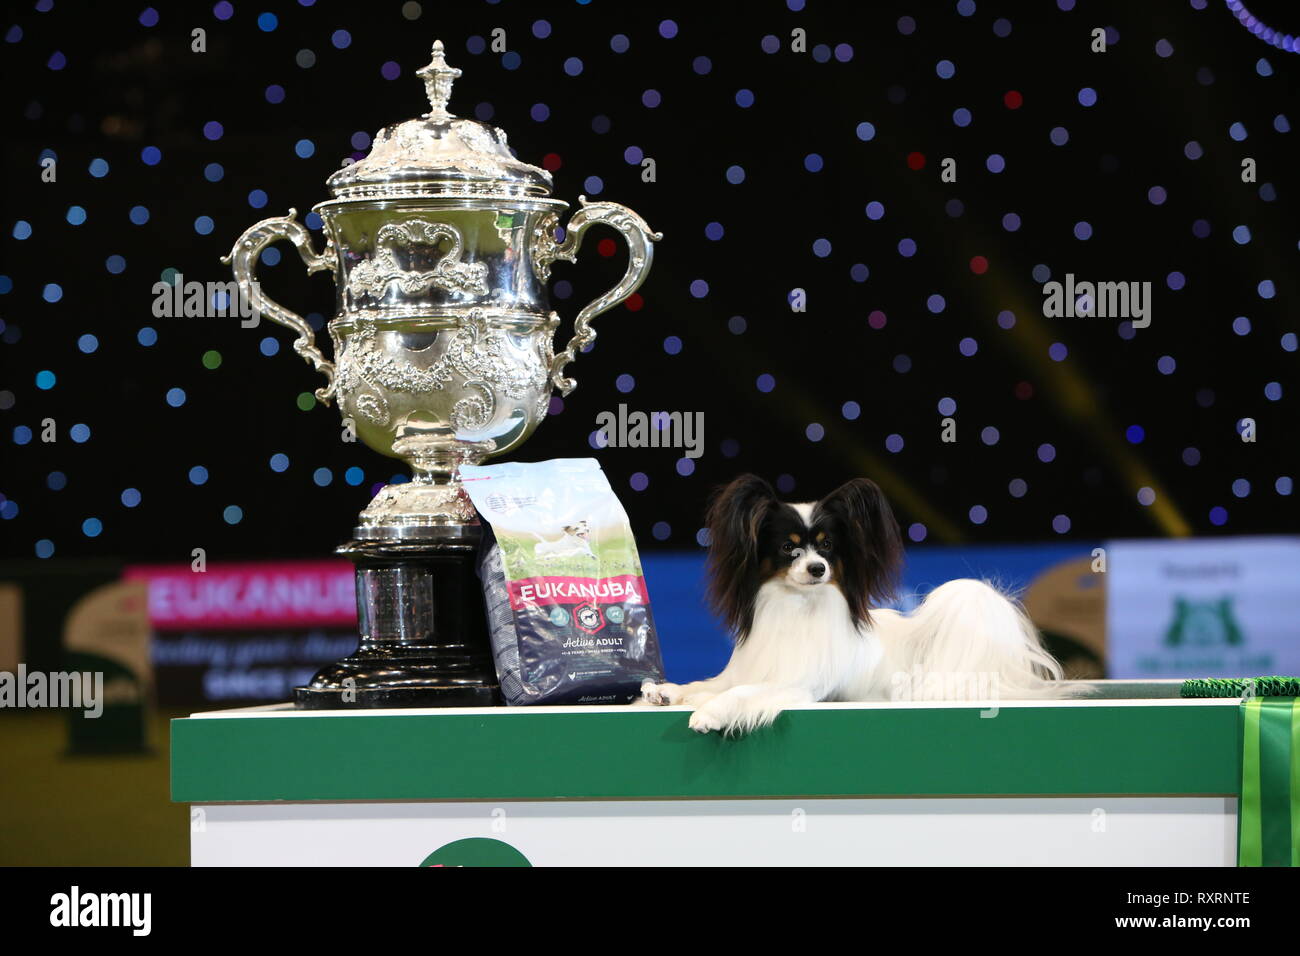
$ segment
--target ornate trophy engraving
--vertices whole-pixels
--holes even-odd
[[[356,561],[361,642],[356,654],[323,670],[295,695],[300,707],[491,705],[497,695],[472,559],[481,528],[458,479],[458,467],[510,452],[525,441],[545,416],[553,387],[565,396],[577,386],[563,371],[595,336],[590,320],[625,300],[645,280],[659,236],[632,210],[611,202],[581,202],[558,241],[560,217],[569,205],[551,197],[551,174],[514,157],[501,130],[448,112],[452,83],[462,72],[446,65],[441,42],[434,42],[432,62],[419,71],[431,105],[428,114],[379,131],[369,155],[336,171],[327,179],[333,198],[316,206],[327,239],[319,255],[293,210],[248,228],[225,259],[254,309],[297,333],[293,348],[328,379],[315,395],[326,405],[334,400],[370,449],[408,462],[413,480],[384,487],[361,513],[351,540],[338,550]],[[617,230],[629,245],[629,265],[618,285],[579,312],[571,342],[555,355],[552,340],[559,318],[549,310],[545,287],[552,261],[575,259],[587,228],[600,222]],[[328,324],[334,360],[325,359],[306,320],[266,297],[255,282],[254,267],[264,247],[283,238],[293,243],[309,272],[332,270],[338,295],[337,315]]]

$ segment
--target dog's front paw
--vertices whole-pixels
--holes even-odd
[[[703,734],[724,730],[724,724],[722,719],[707,708],[701,708],[693,712],[689,718],[688,725],[693,731]]]
[[[652,705],[659,706],[674,704],[674,692],[680,692],[679,685],[668,683],[657,683],[647,678],[641,685],[641,696],[640,700]]]

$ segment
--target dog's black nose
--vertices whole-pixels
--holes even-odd
[[[826,570],[826,566],[821,563],[816,563],[814,564],[810,564],[807,569],[809,574],[814,578],[818,578],[822,577]]]

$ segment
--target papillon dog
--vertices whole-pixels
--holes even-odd
[[[564,525],[562,537],[555,540],[548,540],[535,532],[532,533],[539,539],[534,548],[535,557],[542,558],[572,557],[584,555],[593,559],[596,558],[590,547],[590,532],[588,523],[584,518],[573,525]]]
[[[1062,669],[1041,644],[1037,632],[1017,604],[988,583],[969,579],[952,580],[932,590],[911,614],[878,607],[894,595],[903,559],[902,538],[888,501],[875,483],[865,479],[851,480],[817,503],[782,503],[766,480],[746,474],[719,491],[709,507],[708,595],[735,642],[730,662],[719,676],[685,685],[645,682],[640,704],[692,706],[689,727],[699,732],[743,733],[773,722],[783,709],[824,701],[947,699],[1008,699],[1055,696]]]

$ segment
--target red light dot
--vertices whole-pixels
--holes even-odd
[[[1023,97],[1018,91],[1010,90],[1004,96],[1004,104],[1009,109],[1017,109],[1021,107],[1023,103]]]
[[[920,170],[926,165],[926,159],[924,154],[915,151],[908,154],[906,162],[909,167],[913,170]]]
[[[543,158],[543,167],[547,170],[553,172],[559,170],[562,165],[562,159],[558,153],[548,153]]]
[[[984,274],[988,268],[988,261],[985,257],[977,255],[971,258],[970,263],[970,268],[973,273],[978,274]]]
[[[1033,387],[1029,382],[1023,381],[1015,385],[1015,394],[1018,399],[1025,400],[1032,398],[1033,394]]]
[[[615,241],[609,238],[604,238],[599,241],[597,245],[597,251],[600,256],[607,258],[613,256],[617,248]]]
[[[636,312],[641,310],[644,305],[644,298],[638,293],[634,293],[629,296],[625,302],[625,306],[629,311]]]
[[[885,327],[887,320],[886,314],[880,310],[873,310],[868,317],[868,322],[871,328],[878,330]]]

